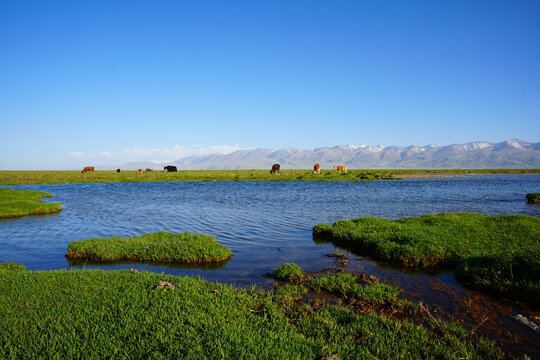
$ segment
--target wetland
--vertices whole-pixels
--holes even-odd
[[[150,271],[172,276],[196,275],[207,281],[225,283],[239,289],[255,284],[259,289],[271,289],[274,284],[273,271],[284,263],[296,263],[307,274],[332,269],[375,277],[385,284],[403,289],[401,298],[430,306],[430,314],[438,313],[458,322],[477,333],[497,341],[506,353],[515,356],[526,353],[533,357],[539,356],[538,332],[518,320],[520,316],[534,320],[539,314],[534,307],[497,296],[484,295],[462,284],[451,271],[407,269],[374,260],[362,254],[313,238],[312,231],[315,224],[369,216],[394,219],[447,212],[468,212],[492,215],[519,214],[536,217],[540,216],[540,206],[527,203],[524,194],[540,188],[540,174],[500,175],[464,175],[460,177],[450,177],[393,181],[325,182],[242,182],[230,181],[208,182],[156,182],[24,185],[10,188],[44,191],[56,195],[51,201],[62,203],[63,211],[57,214],[0,220],[0,262],[9,261],[22,264],[30,270],[90,269]],[[213,236],[221,244],[231,249],[234,255],[227,263],[198,266],[191,264],[157,264],[130,262],[107,264],[90,263],[69,263],[64,256],[70,241],[121,236],[132,237],[160,231],[203,233]],[[356,289],[343,291],[346,294],[361,293]],[[317,281],[319,288],[329,289]]]

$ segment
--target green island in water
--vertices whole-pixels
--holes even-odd
[[[0,218],[7,218],[18,217],[28,215],[37,215],[61,212],[62,208],[61,203],[44,203],[40,198],[47,197],[53,197],[54,195],[44,192],[27,190],[0,189]]]
[[[160,232],[128,238],[118,237],[102,238],[74,241],[69,244],[68,251],[65,256],[71,261],[112,262],[116,261],[129,260],[159,262],[198,263],[206,263],[223,262],[232,256],[231,249],[217,243],[213,236],[186,232],[177,234],[166,232]]]

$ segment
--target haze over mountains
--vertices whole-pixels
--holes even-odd
[[[413,145],[405,147],[395,146],[342,145],[331,147],[324,147],[311,150],[287,148],[277,150],[263,149],[256,149],[240,150],[227,154],[214,154],[181,158],[166,164],[176,165],[181,169],[268,169],[275,163],[279,163],[282,169],[311,169],[316,162],[320,163],[322,169],[331,169],[335,165],[346,165],[352,169],[358,168],[367,169],[446,169],[457,168],[472,169],[495,168],[540,168],[540,142],[530,143],[515,138],[498,143],[476,141],[463,144],[456,144],[445,146],[432,145],[420,146]],[[135,162],[119,166],[124,169],[153,168],[162,168],[163,163],[149,162]]]

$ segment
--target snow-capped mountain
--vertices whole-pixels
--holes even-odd
[[[275,150],[265,149],[240,150],[229,154],[214,154],[203,156],[195,156],[179,159],[171,163],[182,169],[264,169],[269,168],[275,163],[279,163],[282,169],[311,169],[315,163],[320,163],[322,169],[331,169],[335,165],[346,165],[352,169],[357,168],[370,169],[383,168],[390,169],[394,168],[427,169],[461,168],[468,169],[497,168],[540,168],[540,143],[530,143],[515,138],[498,143],[476,141],[463,144],[454,144],[446,146],[439,146],[432,144],[424,146],[413,145],[405,147],[396,146],[346,145],[317,148],[312,150],[288,148]],[[137,163],[136,167],[145,167],[146,163]]]

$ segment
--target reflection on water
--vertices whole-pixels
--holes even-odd
[[[145,266],[148,271],[152,271],[156,263],[149,261],[140,261],[124,260],[105,263],[106,262],[96,262],[79,259],[75,260],[67,259],[68,263],[71,267],[78,268],[95,268],[99,267],[100,269],[115,270],[120,268],[127,269],[139,268]],[[218,262],[198,263],[185,263],[163,262],[159,263],[164,267],[173,270],[177,269],[192,269],[209,270],[213,271],[223,267],[230,261],[230,257],[226,260]]]
[[[334,259],[323,255],[336,251],[333,244],[313,242],[312,229],[316,223],[331,223],[337,220],[366,216],[384,217],[389,219],[445,212],[475,212],[489,214],[513,214],[540,215],[540,206],[526,203],[525,194],[540,190],[540,175],[477,175],[467,177],[361,182],[175,182],[88,184],[64,184],[21,186],[10,188],[46,191],[56,195],[43,201],[62,203],[63,211],[57,214],[0,220],[0,262],[11,261],[23,264],[31,270],[71,268],[64,256],[70,241],[91,238],[117,236],[134,236],[158,231],[203,233],[215,236],[218,242],[232,249],[234,256],[224,266],[200,267],[127,263],[110,265],[78,264],[73,267],[116,269],[134,268],[180,275],[199,275],[207,280],[233,283],[240,286],[254,283],[264,286],[270,285],[273,279],[262,276],[284,262],[295,262],[309,272],[336,265]],[[354,261],[354,255],[348,266],[350,270],[371,273],[405,289],[406,296],[458,312],[464,311],[459,302],[477,294],[463,289],[450,273],[425,275],[404,273],[395,268],[386,268],[364,259]],[[514,320],[507,313],[498,320],[498,324],[537,341],[539,334]],[[459,300],[441,294],[444,287],[450,288]],[[432,286],[434,281],[445,286]]]

